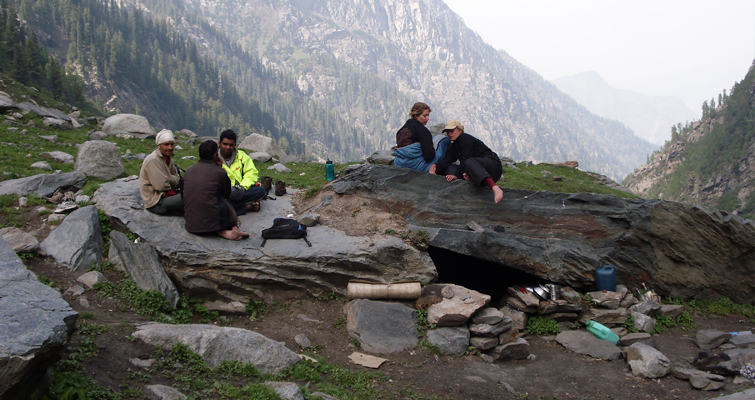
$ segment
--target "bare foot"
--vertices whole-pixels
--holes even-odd
[[[231,229],[239,235],[238,239],[235,240],[238,240],[247,238],[251,235],[248,232],[242,231],[236,226]]]
[[[467,181],[471,181],[471,180],[467,173],[463,173],[463,179]]]
[[[238,240],[242,237],[241,236],[237,228],[236,229],[235,231],[234,229],[219,231],[218,230],[217,235],[225,239],[232,240]]]
[[[494,201],[495,203],[499,203],[502,199],[503,198],[503,194],[502,189],[498,186],[497,185],[492,188],[492,189],[494,193]]]

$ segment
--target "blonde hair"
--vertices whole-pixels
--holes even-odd
[[[415,119],[424,112],[424,110],[432,111],[430,107],[425,103],[421,102],[416,102],[412,107],[410,111],[409,116],[410,118]]]

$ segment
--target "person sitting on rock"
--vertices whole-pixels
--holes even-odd
[[[233,130],[228,129],[221,132],[219,142],[219,155],[222,162],[222,166],[231,181],[233,188],[230,200],[234,208],[237,215],[243,215],[249,212],[256,212],[260,210],[260,200],[264,198],[267,194],[266,190],[261,186],[257,186],[258,172],[251,158],[244,152],[236,149],[237,135]]]
[[[445,175],[448,182],[461,178],[479,185],[484,185],[492,188],[495,203],[501,202],[503,195],[503,191],[495,182],[502,177],[502,165],[499,156],[489,148],[480,140],[464,132],[464,126],[457,120],[449,120],[444,129],[451,141],[451,145],[443,159],[430,166],[428,173]],[[459,166],[453,163],[458,160]]]
[[[400,167],[408,168],[424,172],[428,172],[430,165],[434,164],[445,155],[450,142],[447,138],[441,135],[433,136],[426,127],[431,110],[427,104],[420,102],[416,102],[410,110],[409,118],[404,125],[396,134],[397,148],[395,155],[394,165]]]
[[[146,157],[142,164],[139,177],[140,193],[146,209],[151,212],[158,215],[165,215],[173,213],[181,213],[183,209],[181,195],[178,191],[180,176],[172,158],[174,154],[175,140],[173,133],[169,130],[165,129],[159,132],[156,137],[157,149]]]
[[[185,227],[188,232],[196,234],[203,234],[214,233],[226,239],[233,240],[238,240],[249,237],[248,233],[239,230],[237,223],[237,216],[232,206],[228,200],[231,192],[231,182],[228,176],[221,166],[222,162],[218,153],[218,144],[212,140],[207,140],[199,145],[199,162],[188,168],[185,173],[183,187],[183,196]]]

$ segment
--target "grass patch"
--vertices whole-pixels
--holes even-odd
[[[514,168],[504,166],[502,179],[498,183],[508,188],[536,191],[546,191],[562,193],[591,193],[613,195],[624,198],[639,198],[638,196],[615,189],[602,184],[598,178],[575,168],[542,164],[526,166],[520,163]],[[558,180],[553,180],[557,176],[564,179]]]
[[[556,334],[560,333],[558,322],[550,318],[540,317],[536,316],[528,319],[526,328],[525,330],[526,334],[533,335],[539,335],[537,336],[552,334]]]

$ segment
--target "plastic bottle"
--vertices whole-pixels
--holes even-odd
[[[328,159],[325,164],[326,178],[327,181],[332,181],[335,179],[334,166],[331,160]]]
[[[587,330],[595,336],[600,339],[607,340],[611,341],[614,345],[618,343],[619,339],[618,335],[611,330],[607,327],[601,324],[594,321],[588,321],[587,324]]]
[[[609,265],[605,265],[597,268],[595,275],[595,282],[597,291],[610,291],[615,292],[617,288],[616,277],[614,267]]]

